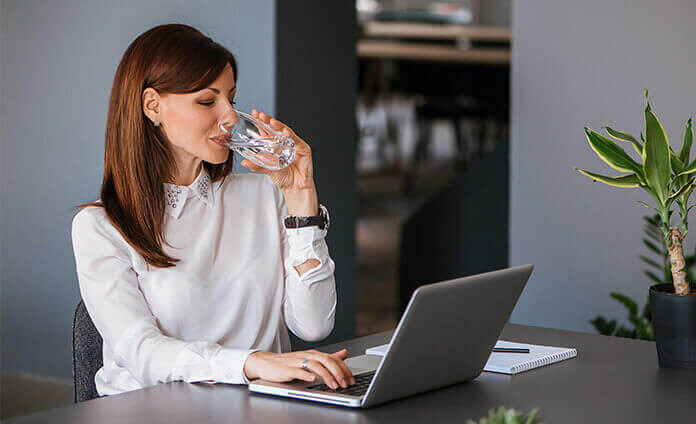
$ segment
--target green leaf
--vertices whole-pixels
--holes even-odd
[[[694,161],[684,168],[683,167],[682,171],[677,174],[677,176],[681,176],[693,173],[694,172],[696,172],[696,160],[694,160]]]
[[[636,202],[643,206],[647,208],[652,209],[658,212],[659,212],[659,210],[651,206],[645,202],[643,201],[638,201]]]
[[[651,283],[656,283],[654,284],[662,283],[665,281],[664,280],[658,277],[653,272],[649,271],[644,271],[644,273],[651,281]]]
[[[650,321],[645,317],[640,317],[632,315],[629,316],[629,320],[634,326],[636,330],[636,334],[637,338],[644,340],[654,340],[654,335],[652,325]]]
[[[667,207],[677,198],[681,196],[691,189],[693,188],[695,178],[694,180],[693,178],[689,181],[682,187],[677,191],[671,195],[666,199],[666,203]]]
[[[636,316],[638,312],[638,307],[635,301],[634,301],[629,297],[625,295],[620,293],[613,292],[609,295],[618,301],[625,306],[628,311],[630,316]]]
[[[640,189],[641,188],[647,192],[652,198],[655,202],[655,204],[659,207],[663,207],[663,203],[652,188],[648,186],[645,182],[644,177],[640,177],[642,178]]]
[[[658,214],[651,217],[647,216],[643,217],[643,219],[649,224],[656,227],[659,226],[660,222]]]
[[[586,138],[591,147],[600,158],[610,166],[618,171],[635,173],[641,179],[643,172],[641,165],[636,162],[622,149],[612,141],[594,131],[589,128],[585,127]]]
[[[657,268],[660,269],[662,268],[662,265],[642,255],[641,254],[640,259],[647,264]]]
[[[692,146],[693,137],[692,126],[692,120],[693,119],[689,118],[685,126],[685,131],[684,140],[678,156],[680,160],[683,164],[687,164],[689,160],[691,146]]]
[[[645,110],[645,119],[646,131],[644,148],[645,156],[644,166],[645,172],[645,178],[648,184],[655,192],[663,205],[666,199],[669,195],[669,183],[671,175],[670,152],[667,136],[661,124],[650,108],[649,102]]]
[[[649,295],[648,295],[645,303],[644,304],[641,316],[649,320],[651,320],[651,312],[650,308]]]
[[[682,162],[674,152],[673,152],[670,147],[670,157],[672,169],[676,176],[677,175],[683,171],[684,165]]]
[[[631,330],[623,326],[620,326],[619,330],[618,328],[615,335],[618,337],[628,338],[635,339],[637,338],[637,333],[635,330]]]
[[[646,232],[646,235],[650,238],[658,243],[663,243],[664,237],[665,236],[661,233],[657,232],[651,232],[653,231],[649,232]]]
[[[537,423],[539,419],[538,415],[539,409],[540,408],[536,407],[535,408],[531,410],[527,417],[525,424],[533,424]]]
[[[686,182],[687,178],[686,176],[681,176],[679,175],[684,169],[688,163],[688,158],[689,152],[686,152],[686,158],[683,162],[673,151],[670,146],[670,150],[671,164],[672,170],[675,176],[672,181],[672,187],[676,186],[680,187]],[[686,143],[686,139],[682,147],[682,151],[684,148]],[[688,147],[690,150],[690,141]],[[680,156],[682,152],[680,149]]]
[[[677,177],[673,178],[671,185],[673,190],[672,194],[670,194],[670,196],[676,192],[680,191],[681,190],[692,182],[695,177],[681,176],[682,177]]]
[[[649,222],[644,225],[644,230],[647,231],[652,231],[657,232],[661,234],[660,228],[660,224],[659,222],[655,223],[651,223]]]
[[[601,316],[597,316],[595,319],[590,321],[599,334],[604,335],[609,335],[609,336],[613,335],[617,325],[617,321],[613,320],[609,323],[605,318]]]
[[[617,140],[631,142],[634,148],[638,154],[642,156],[643,149],[643,145],[627,132],[619,131],[613,129],[607,126],[605,129],[610,136]]]
[[[635,174],[631,174],[623,176],[615,177],[609,177],[593,173],[588,171],[575,168],[576,171],[592,179],[594,182],[599,181],[611,186],[625,188],[638,187],[640,183],[638,179]]]
[[[501,405],[497,410],[493,409],[488,409],[488,416],[481,418],[478,422],[478,424],[540,424],[542,421],[539,415],[539,407],[535,408],[527,414],[521,412],[514,409],[509,409]],[[476,420],[467,419],[467,424],[477,424]]]
[[[658,247],[649,241],[645,239],[643,239],[643,244],[650,249],[650,250],[659,255],[662,255],[663,253]]]
[[[658,226],[656,225],[645,224],[644,227],[644,231],[647,232],[651,233],[658,234],[662,235],[662,233],[658,228]]]
[[[635,319],[631,320],[637,330],[638,334],[638,338],[642,340],[654,340],[654,335],[652,325],[650,321],[645,318],[641,317],[636,317]]]

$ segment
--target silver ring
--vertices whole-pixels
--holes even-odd
[[[302,369],[306,371],[310,371],[307,365],[308,361],[308,359],[305,359],[302,363],[301,365]]]

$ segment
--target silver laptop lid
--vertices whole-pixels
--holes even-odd
[[[532,264],[421,286],[414,292],[393,336],[388,350],[375,375],[371,385],[363,400],[363,407],[371,406],[410,395],[427,391],[475,378],[480,374],[533,269]]]

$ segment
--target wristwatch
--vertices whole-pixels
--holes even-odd
[[[307,216],[303,217],[293,216],[287,216],[284,221],[285,227],[289,229],[296,228],[300,228],[317,225],[320,229],[324,229],[328,230],[330,223],[330,219],[328,211],[324,205],[319,204],[319,215],[315,216]]]

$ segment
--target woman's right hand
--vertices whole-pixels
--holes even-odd
[[[339,385],[344,388],[356,383],[350,370],[344,361],[349,353],[344,349],[332,354],[323,353],[316,350],[299,351],[279,354],[271,352],[257,351],[248,356],[243,370],[249,380],[259,378],[274,382],[286,382],[296,379],[310,382],[315,380],[315,375],[319,376],[327,386],[335,390]],[[306,371],[302,369],[302,363],[307,359],[307,367],[311,372]]]

